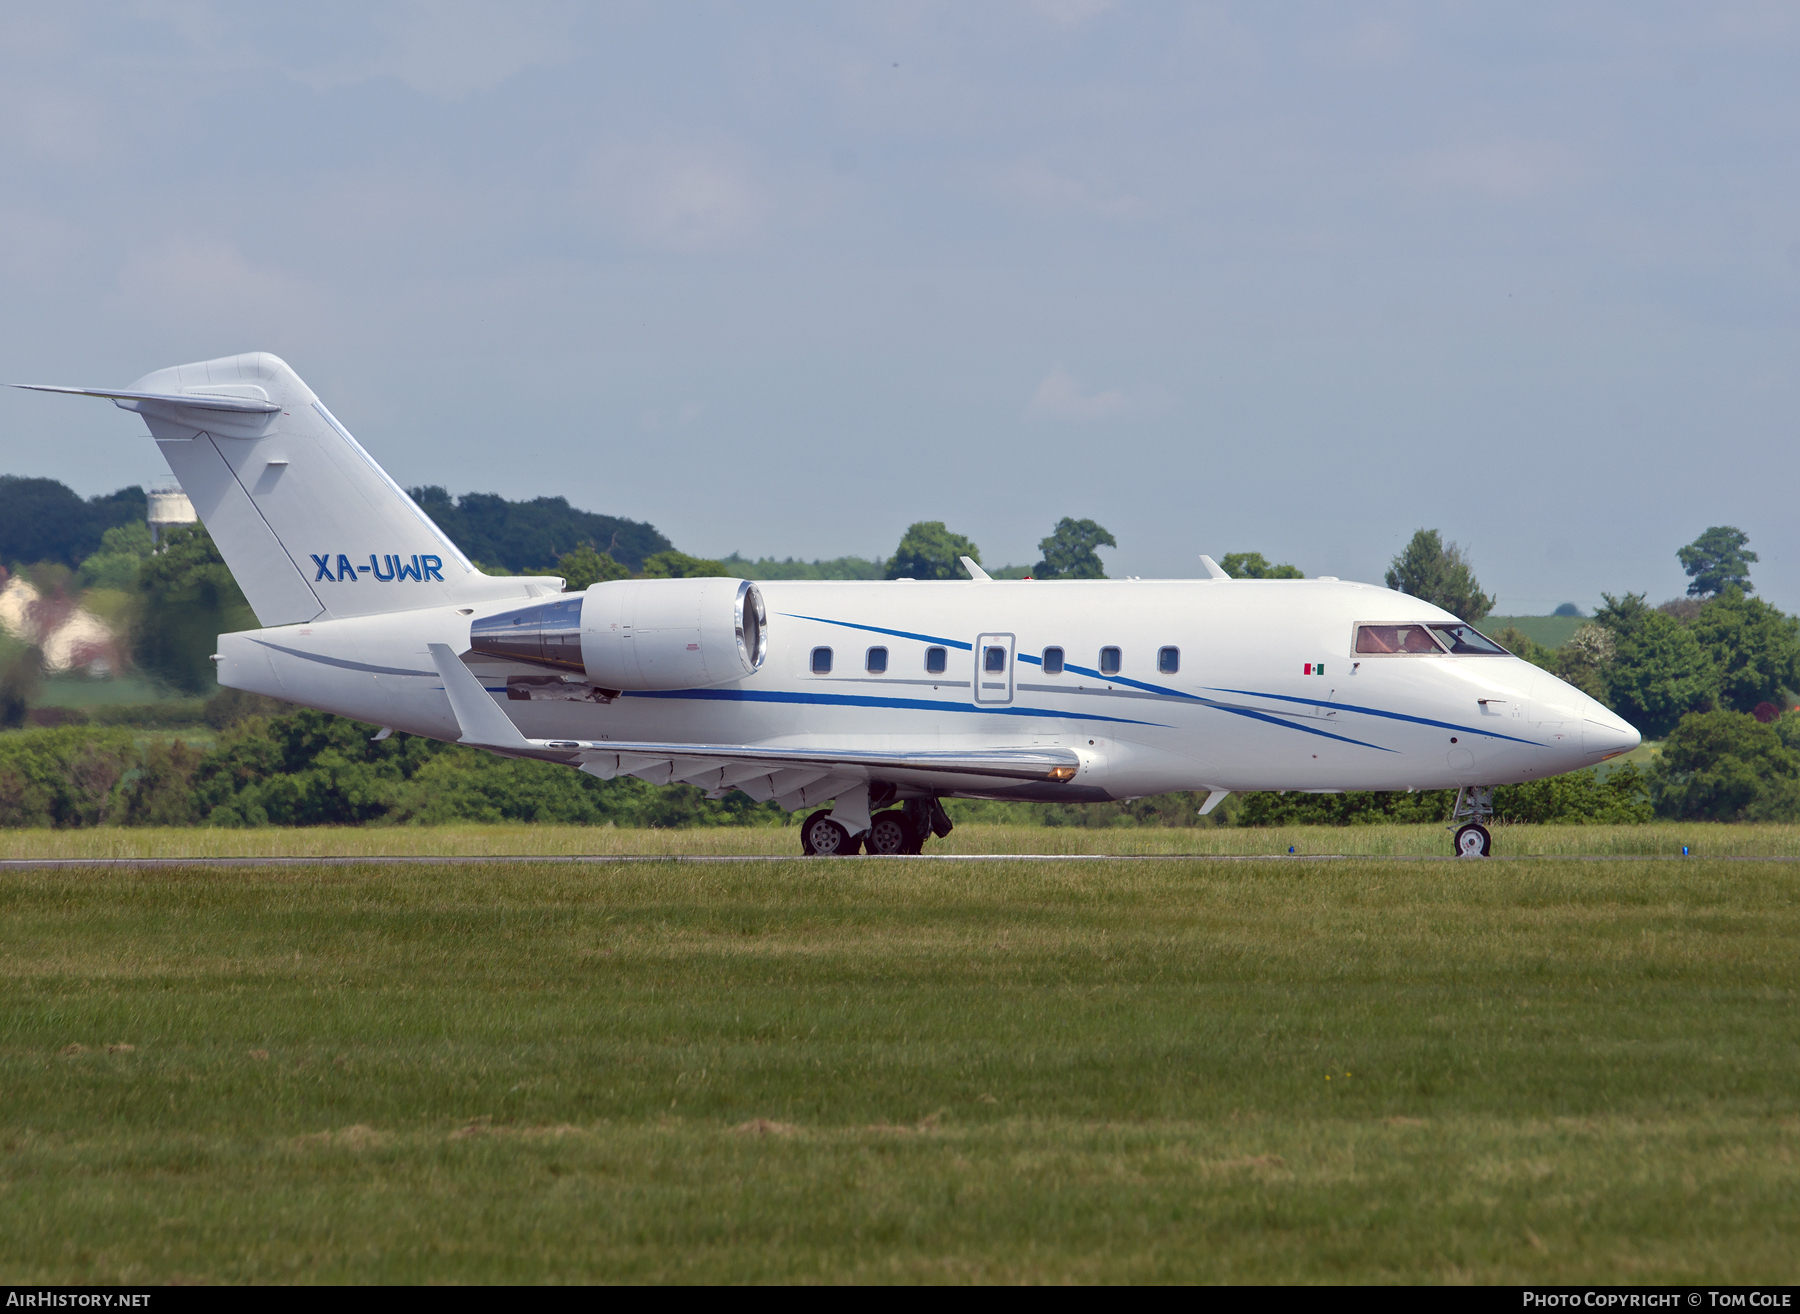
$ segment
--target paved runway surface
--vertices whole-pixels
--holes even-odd
[[[372,856],[280,857],[256,856],[234,857],[0,860],[0,872],[67,869],[135,869],[281,867],[335,867],[405,865],[559,864],[592,865],[632,863],[731,864],[807,861],[799,855],[509,855],[469,856],[378,855]],[[1468,861],[1452,855],[1262,854],[1258,855],[1212,855],[945,854],[905,857],[841,858],[828,861],[873,861],[891,863],[1069,862],[1231,862],[1329,861],[1451,862]],[[1680,862],[1698,860],[1734,862],[1800,862],[1800,856],[1684,856],[1676,855],[1499,855],[1481,861]]]

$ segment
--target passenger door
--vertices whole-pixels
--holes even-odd
[[[1010,704],[1013,696],[1013,679],[1015,636],[1011,634],[988,633],[978,636],[974,646],[974,700],[977,704],[996,705]]]

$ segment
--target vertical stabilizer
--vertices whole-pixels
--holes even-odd
[[[451,604],[539,591],[556,583],[483,576],[415,502],[389,477],[285,362],[270,353],[250,353],[155,371],[124,390],[54,389],[110,396],[118,406],[140,413],[263,626]]]

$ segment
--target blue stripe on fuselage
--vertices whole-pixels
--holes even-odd
[[[972,650],[972,645],[967,642],[877,626],[853,623],[791,613],[780,613],[790,618],[802,619],[897,637],[904,637],[932,644],[936,644],[968,651]]]
[[[1238,707],[1175,690],[1116,676],[1103,676],[1096,670],[1065,664],[1065,670],[1104,681],[1131,686],[1136,689],[1357,746],[1388,752],[1396,751],[1314,727],[1301,725],[1252,709]],[[1173,728],[1154,723],[1118,718],[1012,707],[974,706],[910,700],[855,699],[824,695],[767,695],[767,701],[835,701],[847,705],[894,706],[979,712],[990,711],[1006,714],[1080,720],[1095,720]],[[950,638],[791,613],[781,613],[793,618],[900,637],[972,651],[972,644]],[[1018,653],[1017,659],[1041,665],[1041,658]]]
[[[1449,729],[1532,746],[1543,746],[1537,742],[1499,733],[1493,730],[1437,720],[1362,706],[1255,691],[1222,688],[1215,691],[1323,707],[1407,722],[1444,729]]]
[[[1066,664],[1063,669],[1081,676],[1246,717],[1359,746],[1390,752],[1397,751],[1297,723],[1253,709],[1239,707],[1195,694],[1118,675],[1105,675],[1095,669]],[[1364,714],[1380,718],[1479,735],[1539,747],[1537,741],[1518,738],[1491,730],[1363,706],[1248,690],[1217,688],[1213,691]],[[973,644],[949,638],[792,613],[781,613],[793,618],[894,636],[971,651]],[[1107,719],[1129,724],[1155,724],[1116,718],[1083,718],[1064,713],[1033,712],[1028,709],[1008,709],[1014,714],[1068,717],[1072,719]],[[925,703],[929,708],[950,707],[956,710],[996,710],[991,708],[964,708],[956,704]],[[1015,659],[1041,666],[1041,658],[1021,653]]]
[[[621,697],[791,703],[916,710],[1118,723],[1173,729],[1165,724],[1109,716],[1008,706],[978,705],[918,699],[891,698],[859,695],[818,694],[789,691],[714,690],[675,690],[671,691],[626,691]]]

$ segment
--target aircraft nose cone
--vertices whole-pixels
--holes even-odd
[[[1583,741],[1584,753],[1588,758],[1603,760],[1621,755],[1638,747],[1642,738],[1637,730],[1619,718],[1609,715],[1604,721],[1588,718],[1583,725]]]

